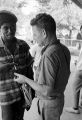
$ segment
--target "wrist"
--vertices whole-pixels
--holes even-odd
[[[25,76],[24,83],[27,83],[27,78]]]

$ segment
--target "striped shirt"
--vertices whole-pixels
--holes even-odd
[[[1,38],[0,41],[0,105],[8,105],[14,103],[15,101],[19,101],[21,98],[20,85],[16,82],[13,80],[14,76],[14,73],[15,71],[22,74],[26,75],[27,73],[27,69],[28,63],[29,65],[31,61],[31,57],[29,53],[29,47],[26,42],[22,41],[23,40],[19,40],[15,38],[14,39],[16,42],[16,46],[13,56],[7,47],[5,45],[2,40]],[[14,65],[16,66],[8,65],[12,63],[16,63],[16,65]]]

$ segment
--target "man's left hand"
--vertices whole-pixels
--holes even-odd
[[[22,84],[23,83],[27,83],[25,81],[26,77],[23,75],[16,73],[14,73],[15,77],[14,76],[14,81],[15,81]]]

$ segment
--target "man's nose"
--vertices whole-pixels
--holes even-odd
[[[8,33],[12,32],[11,31],[11,28],[8,28]]]

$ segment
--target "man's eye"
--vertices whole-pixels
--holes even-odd
[[[3,30],[6,30],[4,31],[8,30],[8,27],[4,27]]]

